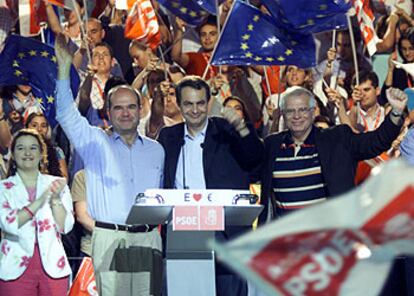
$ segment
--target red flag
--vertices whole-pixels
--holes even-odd
[[[97,296],[98,294],[97,292],[93,266],[92,261],[90,257],[85,257],[82,261],[81,265],[74,281],[73,282],[70,290],[68,296]]]
[[[386,163],[379,173],[374,175],[361,186],[342,196],[295,212],[225,244],[214,244],[218,257],[254,283],[256,287],[271,295],[276,292],[281,295],[351,295],[356,291],[363,296],[378,295],[386,278],[395,256],[399,254],[414,254],[414,204],[412,200],[414,192],[414,168],[401,160],[394,160]]]
[[[39,23],[47,21],[46,11],[45,6],[43,1],[37,0],[19,0],[19,9],[20,31],[20,35],[25,36],[30,36],[39,35],[41,27]]]
[[[161,38],[159,30],[159,27],[156,15],[150,0],[137,0],[134,5],[126,21],[125,28],[125,37],[131,39],[136,39],[145,42],[151,49],[155,49],[161,42]]]
[[[374,55],[377,49],[376,45],[380,40],[376,34],[374,26],[374,21],[375,17],[370,7],[369,0],[354,0],[353,4],[356,10],[356,14],[360,28],[361,33],[365,44],[371,57],[373,55]]]

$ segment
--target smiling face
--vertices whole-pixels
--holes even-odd
[[[303,94],[301,95],[293,96],[287,99],[284,106],[283,112],[285,123],[294,138],[303,140],[309,133],[312,127],[314,119],[314,108],[311,108],[310,99],[307,95]]]
[[[17,170],[26,171],[32,171],[39,170],[39,166],[41,158],[41,147],[39,142],[36,137],[29,135],[23,135],[18,138],[15,143],[13,151],[12,150],[14,161],[15,159]]]
[[[204,88],[198,89],[187,86],[187,87],[182,88],[181,95],[180,109],[189,130],[193,136],[203,129],[207,121],[208,101],[206,92]]]
[[[137,125],[138,127],[140,116],[139,118],[140,107],[135,93],[131,90],[127,88],[118,88],[112,94],[110,98],[110,107],[109,111],[110,119],[112,123],[114,131],[121,135],[137,133]]]
[[[48,131],[48,127],[49,127],[48,123],[45,117],[43,116],[36,116],[28,123],[27,127],[30,128],[37,130],[38,133],[44,137],[45,137]]]
[[[200,42],[203,49],[208,52],[213,50],[218,38],[218,34],[217,27],[213,25],[207,24],[200,29]]]

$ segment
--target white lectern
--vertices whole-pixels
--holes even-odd
[[[214,252],[208,247],[207,242],[214,239],[215,231],[173,231],[172,211],[175,206],[223,206],[225,226],[250,226],[262,210],[264,206],[253,204],[255,200],[245,191],[223,190],[163,190],[155,189],[146,191],[144,196],[139,196],[136,203],[132,208],[127,219],[126,224],[161,224],[168,223],[167,228],[166,252],[167,266],[167,282],[168,296],[216,296],[215,277]]]

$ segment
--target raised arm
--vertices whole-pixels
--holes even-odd
[[[176,22],[177,26],[174,37],[173,46],[171,52],[172,59],[176,62],[182,67],[185,68],[187,67],[189,63],[189,59],[188,55],[182,52],[182,46],[185,29],[185,22],[178,18],[176,18]]]

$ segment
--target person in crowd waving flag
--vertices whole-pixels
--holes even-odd
[[[362,37],[370,55],[370,56],[374,55],[377,50],[376,44],[380,41],[377,35],[374,26],[374,20],[375,18],[370,6],[370,0],[353,0],[353,4],[355,8],[358,21]]]
[[[37,100],[43,107],[49,123],[53,126],[56,125],[54,101],[55,85],[57,77],[57,66],[53,48],[36,40],[15,35],[12,35],[7,38],[4,50],[0,55],[0,69],[2,69],[2,75],[0,75],[0,86],[21,84],[24,85],[31,85],[33,93]],[[79,87],[79,77],[75,70],[72,66],[71,73],[71,85],[73,94],[76,95]]]
[[[136,39],[144,42],[150,46],[153,49],[157,48],[161,41],[161,37],[157,17],[153,8],[150,0],[137,0],[132,8],[126,21],[125,30],[125,37],[132,39]]]
[[[311,34],[290,33],[276,25],[271,17],[263,13],[258,9],[243,2],[236,0],[228,17],[219,41],[214,51],[212,61],[213,65],[233,64],[242,65],[284,65],[289,64],[304,68],[310,67],[315,65],[315,44]]]

